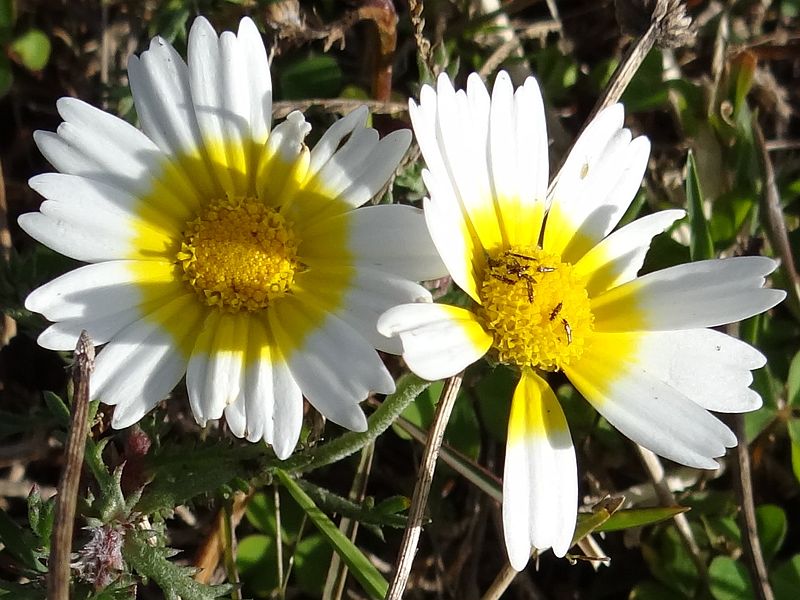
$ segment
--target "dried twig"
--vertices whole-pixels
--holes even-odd
[[[94,348],[87,332],[82,331],[75,350],[74,363],[72,374],[74,388],[72,406],[72,416],[65,448],[65,464],[58,487],[50,555],[48,564],[47,593],[48,600],[68,600],[70,585],[70,561],[78,488],[85,450],[86,437],[89,430],[88,417],[89,408],[90,374],[94,367]]]
[[[425,20],[423,16],[424,4],[422,0],[409,0],[409,14],[413,29],[415,42],[417,47],[418,59],[427,69],[432,77],[436,76],[431,50],[431,44],[424,34]]]
[[[370,471],[374,454],[374,443],[369,443],[362,451],[356,473],[348,497],[350,501],[359,504],[364,501]],[[347,565],[343,562],[338,554],[334,553],[328,571],[322,596],[323,600],[339,600],[343,594],[348,572]],[[339,524],[339,530],[355,543],[359,525],[358,520],[342,517]]]
[[[685,9],[681,0],[615,0],[617,18],[623,31],[639,36],[635,42],[630,46],[584,124],[584,129],[601,110],[618,102],[628,85],[646,57],[654,46],[669,48],[679,46],[688,42],[692,36],[691,22],[685,13]],[[550,185],[550,192],[554,189],[564,162],[568,155],[566,151]]]
[[[744,421],[744,416],[740,414],[733,414],[730,419],[738,441],[735,458],[733,462],[734,484],[741,509],[739,516],[740,526],[742,533],[742,545],[743,553],[747,563],[755,596],[759,600],[774,600],[774,595],[768,579],[768,575],[758,535],[751,477],[749,449],[747,443]]]
[[[775,174],[771,158],[768,152],[763,132],[755,116],[752,121],[755,143],[763,169],[764,181],[761,203],[765,229],[773,248],[781,258],[782,268],[789,283],[789,292],[796,307],[800,308],[800,279],[797,272],[780,203],[780,198],[775,179]]]
[[[337,99],[314,99],[283,101],[273,102],[272,116],[277,119],[285,117],[290,113],[296,110],[306,112],[312,107],[318,107],[327,113],[346,114],[361,106],[367,106],[372,114],[385,114],[398,115],[408,112],[408,103],[396,102],[387,102],[371,100],[356,100],[336,98]]]
[[[667,483],[663,466],[658,456],[651,451],[641,446],[636,445],[642,463],[650,477],[656,492],[662,504],[668,506],[674,506],[679,504]],[[708,573],[706,565],[690,527],[687,517],[684,513],[679,513],[673,517],[674,522],[680,538],[696,568],[699,575],[705,586],[708,587]]]
[[[434,418],[424,450],[408,516],[408,521],[401,544],[395,573],[386,596],[386,600],[401,600],[410,574],[418,543],[425,511],[440,448],[448,421],[463,378],[463,372],[448,379],[441,393]]]

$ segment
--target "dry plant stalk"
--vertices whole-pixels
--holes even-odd
[[[424,518],[424,514],[440,449],[447,424],[462,382],[463,372],[448,379],[441,393],[434,418],[422,456],[418,475],[409,510],[407,523],[399,552],[395,573],[386,596],[386,600],[400,600],[406,587],[415,555]]]
[[[89,408],[90,374],[94,367],[95,350],[87,332],[83,330],[76,345],[72,374],[73,386],[72,417],[65,447],[65,466],[58,485],[51,547],[48,564],[47,593],[48,600],[69,600],[70,574],[70,561],[78,488],[85,450],[85,442],[89,430],[88,417]]]

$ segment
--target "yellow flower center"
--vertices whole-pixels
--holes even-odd
[[[227,198],[211,201],[197,218],[188,223],[177,258],[184,272],[184,278],[206,304],[229,312],[254,311],[265,308],[273,300],[287,293],[293,284],[295,272],[302,267],[296,257],[298,242],[289,224],[279,213],[253,198]]]
[[[593,317],[588,296],[582,280],[575,275],[571,264],[561,262],[559,257],[536,247],[515,247],[509,250],[500,250],[488,255],[479,294],[482,303],[477,312],[485,328],[494,337],[493,346],[499,362],[537,368],[548,371],[556,371],[581,356],[586,339],[593,329]]]

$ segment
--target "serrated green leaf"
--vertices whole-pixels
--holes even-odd
[[[312,500],[288,474],[278,469],[274,473],[290,494],[306,513],[309,519],[339,555],[354,576],[369,595],[377,600],[383,599],[388,589],[388,583],[361,551],[357,548],[315,504]]]
[[[130,531],[126,535],[122,550],[124,559],[139,575],[150,579],[157,583],[168,599],[179,597],[183,600],[213,600],[229,593],[232,588],[231,585],[208,586],[195,581],[192,576],[196,570],[192,568],[182,567],[172,563],[167,558],[172,555],[172,551],[166,548],[151,545],[154,531]]]
[[[709,567],[709,583],[711,593],[715,600],[741,600],[745,598],[754,598],[746,568],[739,562],[725,556],[716,556]]]
[[[28,497],[28,520],[32,530],[39,539],[40,545],[46,550],[48,550],[54,521],[55,509],[55,496],[47,500],[43,499],[39,491],[38,486],[35,485]]]
[[[690,507],[680,506],[674,506],[670,507],[662,507],[648,508],[628,509],[616,511],[613,515],[596,529],[607,532],[622,530],[657,523],[672,518],[676,515],[688,511]]]
[[[383,513],[377,512],[374,508],[370,509],[366,506],[357,504],[324,488],[306,481],[300,480],[298,484],[317,506],[322,508],[325,512],[337,514],[358,521],[363,525],[386,526],[397,528],[404,528],[408,520],[403,516],[389,512]]]
[[[703,210],[703,198],[696,163],[691,149],[687,158],[686,190],[687,204],[687,212],[691,233],[689,249],[692,261],[704,260],[714,258],[715,254],[712,240],[709,230],[708,223]]]
[[[37,29],[31,29],[26,32],[12,41],[10,45],[10,50],[16,55],[23,66],[32,71],[39,71],[46,66],[50,56],[51,50],[51,44],[49,38],[41,31]]]

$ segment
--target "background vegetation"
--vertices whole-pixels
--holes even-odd
[[[428,516],[406,598],[548,598],[727,599],[800,597],[800,303],[792,258],[800,242],[800,130],[798,121],[800,61],[799,0],[693,0],[686,3],[694,25],[650,51],[622,97],[631,129],[651,137],[653,151],[643,188],[625,220],[667,207],[689,207],[688,219],[655,241],[644,270],[705,257],[763,253],[783,259],[772,285],[788,290],[790,298],[775,310],[729,329],[770,357],[753,384],[765,399],[763,409],[731,422],[746,442],[742,452],[732,451],[715,473],[652,461],[595,414],[564,380],[558,389],[576,442],[583,508],[578,537],[584,537],[569,561],[546,554],[511,581],[506,569],[498,502],[506,422],[514,375],[481,363],[468,370],[447,433],[428,508]],[[185,53],[187,27],[196,14],[206,15],[218,30],[234,29],[243,14],[253,15],[272,51],[278,117],[295,107],[307,108],[316,126],[312,138],[356,100],[372,101],[374,125],[384,133],[409,124],[404,102],[443,69],[461,83],[474,69],[490,80],[502,66],[518,84],[531,72],[540,80],[548,110],[552,166],[558,164],[629,49],[647,27],[650,3],[643,0],[430,0],[423,2],[218,0],[0,0],[0,242],[3,251],[0,303],[5,314],[0,367],[0,597],[42,599],[53,525],[53,495],[64,462],[63,443],[70,420],[69,355],[43,351],[34,341],[46,322],[22,308],[28,291],[76,265],[28,239],[16,226],[17,215],[36,209],[41,200],[25,184],[32,175],[51,170],[33,144],[32,131],[57,128],[56,99],[69,94],[136,121],[125,73],[125,59],[159,33]],[[424,438],[441,388],[408,377],[398,358],[386,357],[400,381],[398,394],[364,403],[371,416],[368,434],[348,434],[307,409],[301,449],[284,464],[266,448],[235,439],[220,424],[201,429],[192,421],[183,386],[138,425],[122,432],[109,429],[111,407],[92,406],[84,472],[79,490],[72,574],[74,598],[382,598],[395,563]],[[414,150],[384,200],[417,204],[424,193]],[[745,523],[742,507],[749,497],[755,502],[755,522]],[[765,569],[761,582],[753,578],[760,553]]]

